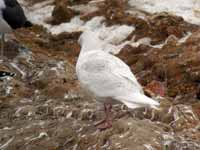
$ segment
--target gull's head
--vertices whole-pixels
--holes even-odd
[[[97,39],[98,37],[95,32],[94,32],[90,30],[86,30],[84,31],[83,32],[80,37],[78,41],[80,45],[83,45],[84,43],[92,40],[92,38],[96,37]]]
[[[78,41],[82,48],[82,50],[87,51],[85,50],[89,51],[87,50],[99,49],[103,46],[102,45],[103,42],[99,39],[98,35],[99,34],[95,32],[90,30],[87,30],[83,32],[80,37]]]

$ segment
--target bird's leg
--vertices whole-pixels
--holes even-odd
[[[111,112],[112,108],[112,105],[107,103],[104,103],[105,118],[105,119],[102,120],[96,123],[95,126],[97,126],[98,129],[103,130],[107,129],[108,128],[112,127],[112,119],[113,121]]]
[[[110,124],[112,127],[112,122],[111,124],[112,120],[112,114],[111,113],[112,109],[112,105],[110,104],[104,104],[104,108],[106,117],[106,122]]]
[[[4,52],[4,48],[5,38],[5,34],[3,32],[1,35],[1,59],[3,59]]]

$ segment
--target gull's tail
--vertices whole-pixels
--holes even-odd
[[[132,109],[142,107],[150,107],[156,109],[158,109],[159,104],[160,106],[159,102],[156,101],[146,96],[141,93],[135,93],[130,96],[124,96],[120,97],[122,96],[115,98],[117,99],[126,105],[127,107]]]

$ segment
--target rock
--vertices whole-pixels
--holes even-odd
[[[56,1],[54,10],[53,10],[52,14],[52,18],[51,22],[53,25],[57,25],[65,22],[69,22],[71,18],[75,16],[77,13],[73,10],[69,8],[69,4],[67,3],[70,3],[66,0],[62,0],[60,1]]]
[[[152,82],[148,84],[145,88],[149,90],[155,94],[156,95],[160,95],[158,96],[164,97],[164,96],[166,93],[166,89],[164,85],[165,84],[157,81],[150,81]]]
[[[191,81],[199,83],[200,81],[200,68],[198,67],[193,67],[193,68],[186,70],[188,74],[189,78]]]
[[[68,91],[68,87],[67,87],[60,85],[51,84],[49,85],[50,87],[45,89],[44,91],[43,89],[43,94],[45,95],[49,95],[47,96],[54,99],[57,99],[62,98],[60,99],[64,98],[65,95]]]
[[[152,69],[153,73],[159,81],[166,81],[167,77],[165,65],[163,63],[161,64],[162,63],[158,63],[154,65]]]
[[[83,109],[83,110],[80,115],[81,120],[94,120],[95,117],[96,119],[94,112],[91,111],[93,110],[87,109]]]
[[[133,146],[135,150],[146,150],[148,146],[149,146],[156,149],[163,147],[157,143],[161,143],[160,140],[160,136],[159,132],[163,132],[161,131],[163,130],[147,121],[132,120],[130,119],[126,120],[126,121],[123,119],[116,122],[116,124],[114,126],[114,132],[110,138],[111,142],[111,145],[112,149],[120,149],[125,148],[128,150],[132,150]],[[152,138],[147,138],[150,137]],[[148,127],[147,125],[148,123]]]

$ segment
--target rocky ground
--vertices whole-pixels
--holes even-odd
[[[99,131],[93,124],[103,118],[104,114],[101,105],[82,91],[76,77],[74,68],[80,49],[78,41],[81,32],[63,33],[56,35],[50,34],[46,29],[41,26],[35,25],[28,29],[18,29],[14,33],[18,42],[11,41],[6,43],[6,50],[5,54],[8,58],[5,62],[1,63],[0,70],[15,72],[16,76],[0,82],[0,149],[5,150],[120,150],[200,150],[200,144],[200,50],[200,27],[186,22],[180,17],[169,15],[168,13],[150,14],[143,12],[139,12],[146,15],[146,20],[137,17],[137,12],[135,15],[126,13],[128,6],[126,1],[107,0],[102,2],[98,5],[99,9],[94,12],[83,14],[81,12],[70,9],[66,9],[65,5],[73,6],[79,4],[87,4],[90,0],[82,0],[72,1],[62,0],[56,2],[52,17],[48,22],[52,24],[59,24],[70,19],[75,15],[80,14],[83,20],[88,20],[95,16],[105,16],[107,27],[116,24],[135,24],[136,30],[131,33],[127,39],[131,39],[134,34],[136,41],[146,37],[150,37],[151,41],[144,44],[134,47],[128,44],[117,55],[129,65],[146,91],[160,100],[161,104],[160,110],[144,109],[131,110],[130,113],[114,120],[113,127],[104,131]],[[121,115],[126,111],[120,106],[115,106],[113,111],[114,115]],[[41,0],[31,0],[30,5],[43,1]],[[189,38],[183,38],[190,34]]]

